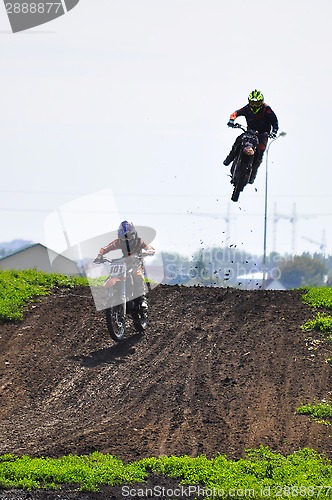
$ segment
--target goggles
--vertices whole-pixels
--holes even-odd
[[[249,103],[250,107],[256,109],[260,109],[263,105],[264,104],[260,101],[250,101]]]

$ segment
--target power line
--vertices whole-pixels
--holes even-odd
[[[214,213],[208,213],[210,212],[202,213],[198,213],[189,211],[183,212],[155,212],[151,211],[145,212],[139,212],[135,210],[135,214],[144,215],[172,216],[185,215],[201,217],[202,216],[214,218],[226,218],[226,212]],[[49,209],[32,208],[4,207],[0,207],[0,211],[13,212],[33,212],[50,213],[56,210],[54,207]],[[114,213],[106,210],[71,210],[65,209],[63,213]],[[262,212],[258,213],[254,212],[240,212],[236,214],[232,214],[233,218],[250,216],[251,217],[262,217]],[[303,217],[305,218],[321,216],[332,216],[332,212],[328,212],[324,213],[297,214],[298,217]],[[133,210],[129,208],[128,212],[132,212]]]
[[[131,193],[112,193],[116,197],[133,197],[138,196],[143,198],[148,197],[191,198],[210,198],[214,196],[221,199],[228,198],[228,195],[224,195],[217,192],[203,193],[181,193],[177,194],[167,193],[143,193],[139,192]],[[0,194],[20,194],[43,195],[65,195],[86,196],[96,194],[89,192],[79,192],[51,191],[15,190],[0,190]],[[271,194],[271,198],[290,198],[294,199],[299,198],[330,198],[331,194],[302,194],[294,196],[294,194]],[[248,194],[248,197],[253,198],[260,195],[252,195]]]

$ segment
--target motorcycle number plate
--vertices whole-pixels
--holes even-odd
[[[246,155],[250,156],[254,155],[255,151],[254,151],[253,147],[249,146],[246,146],[243,150],[243,151]]]
[[[115,277],[121,276],[125,275],[126,271],[126,266],[122,264],[112,264],[110,267],[109,272],[110,276]]]

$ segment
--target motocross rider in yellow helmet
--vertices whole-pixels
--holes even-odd
[[[248,129],[254,130],[258,132],[258,136],[259,142],[255,157],[253,164],[252,174],[249,183],[253,184],[256,177],[258,168],[261,164],[264,152],[266,148],[269,136],[272,138],[276,138],[279,126],[277,117],[271,107],[264,103],[264,97],[261,91],[255,89],[248,95],[248,104],[241,108],[231,114],[227,125],[233,128],[235,119],[240,116],[244,116],[246,120]],[[225,166],[229,166],[231,162],[235,159],[241,140],[241,135],[237,137],[237,138],[229,154],[226,158],[223,163]]]

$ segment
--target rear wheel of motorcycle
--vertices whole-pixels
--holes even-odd
[[[105,310],[107,327],[110,334],[111,338],[117,342],[119,342],[123,340],[125,336],[125,317],[123,304],[118,306],[112,307]]]

